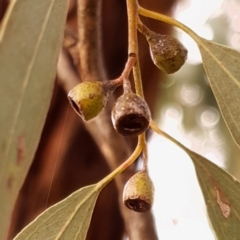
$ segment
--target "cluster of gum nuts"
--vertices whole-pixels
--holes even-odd
[[[124,79],[123,84],[123,94],[118,98],[113,107],[111,116],[113,125],[116,131],[124,136],[135,136],[144,133],[148,128],[151,117],[149,108],[146,101],[132,91],[130,83],[128,79]],[[114,80],[104,81],[102,82],[89,80],[81,83],[76,86],[69,92],[68,97],[71,105],[77,114],[85,121],[87,121],[97,116],[106,105],[109,97],[117,87],[114,84]],[[141,25],[139,30],[144,34],[149,44],[151,57],[155,65],[162,71],[169,74],[173,73],[179,70],[184,63],[187,57],[187,51],[183,45],[175,38],[171,36],[158,34],[149,30],[146,26]],[[145,212],[151,208],[153,201],[154,190],[152,182],[148,174],[146,169],[142,169],[130,178],[124,187],[123,198],[124,204],[129,208],[137,212]]]

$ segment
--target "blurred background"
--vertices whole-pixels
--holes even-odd
[[[132,152],[136,143],[136,138],[122,138],[112,127],[110,113],[113,103],[122,92],[119,88],[102,113],[95,119],[86,124],[81,120],[69,106],[66,93],[84,77],[84,69],[78,69],[76,58],[76,49],[63,47],[60,58],[52,101],[37,151],[33,162],[20,193],[14,211],[8,240],[10,240],[27,224],[48,207],[64,198],[81,187],[97,182],[122,163]],[[213,240],[214,236],[209,225],[203,200],[192,163],[185,153],[167,140],[149,131],[149,164],[150,174],[154,182],[156,194],[152,212],[141,214],[130,211],[122,204],[122,191],[126,181],[138,170],[138,164],[134,164],[107,186],[102,192],[97,202],[88,234],[87,240],[122,240],[128,234],[132,240]],[[143,22],[152,30],[162,34],[175,34],[188,50],[188,60],[180,71],[170,76],[163,75],[152,63],[146,39],[139,34],[140,62],[145,96],[155,120],[161,128],[186,146],[211,160],[240,179],[240,170],[239,151],[229,134],[222,119],[206,77],[201,61],[201,56],[195,43],[183,32],[161,22],[143,18]],[[191,28],[203,37],[240,50],[240,0],[150,0],[138,0],[142,6],[164,14],[171,15]],[[103,60],[101,80],[114,79],[122,73],[127,57],[127,28],[126,1],[113,0],[91,1],[100,4],[101,20],[101,35],[98,39],[103,50],[98,57],[99,62]],[[77,0],[70,0],[67,22],[67,26],[77,37]],[[0,0],[0,19],[4,16],[9,0]],[[83,29],[89,27],[82,22]],[[83,5],[87,0],[78,1]]]
[[[201,60],[201,56],[197,46],[193,40],[181,30],[175,29],[175,34],[188,50],[188,59],[186,64],[175,74],[164,78],[159,87],[162,94],[161,98],[158,102],[157,111],[158,125],[165,131],[192,150],[202,155],[233,174],[236,178],[240,180],[240,172],[239,151],[228,132],[222,118],[206,77]],[[166,139],[153,134],[150,141],[149,153],[150,172],[155,184],[156,196],[154,206],[154,211],[157,229],[161,240],[211,240],[215,239],[207,219],[204,201],[199,187],[191,160],[183,151]],[[174,13],[174,17],[192,29],[202,37],[240,50],[240,0],[201,0],[184,0],[177,3]]]

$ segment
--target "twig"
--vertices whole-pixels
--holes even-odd
[[[105,74],[102,62],[102,56],[99,25],[100,21],[100,16],[99,14],[102,1],[90,0],[78,0],[78,9],[79,45],[81,50],[79,54],[80,62],[80,70],[82,78],[86,80],[101,80],[105,79]],[[131,148],[124,138],[114,131],[110,118],[111,109],[110,109],[108,104],[104,111],[96,118],[85,125],[99,146],[107,161],[112,170],[116,168],[120,163],[130,155]],[[157,239],[154,227],[152,214],[150,212],[140,215],[132,211],[129,211],[121,202],[120,207],[128,234],[130,239],[136,239],[140,240],[145,239],[149,239],[153,240]],[[120,199],[122,198],[122,194],[125,183],[135,171],[134,166],[132,165],[116,179]],[[129,68],[127,64],[126,68],[126,72],[123,72],[124,77],[129,75]],[[135,9],[135,13],[137,14],[137,9]],[[129,64],[132,65],[132,59]],[[129,56],[133,56],[130,53]],[[136,30],[136,22],[135,25]]]
[[[198,44],[199,42],[199,36],[193,31],[188,27],[180,22],[172,18],[165,15],[148,10],[140,6],[138,8],[139,14],[141,14],[143,16],[148,17],[164,22],[172,25],[177,27],[181,29],[191,36]]]
[[[136,63],[134,67],[133,68],[133,74],[136,92],[137,94],[143,98],[144,98],[141,75],[139,60],[138,47],[137,27],[138,15],[138,5],[137,0],[127,0],[128,18],[128,26],[129,30],[128,43],[129,44],[128,49],[129,54],[135,54],[136,58]],[[147,147],[145,137],[145,132],[138,137],[138,142],[142,144],[145,154],[147,151]],[[146,158],[144,158],[144,165],[145,169],[147,163]]]
[[[119,77],[113,80],[109,81],[109,84],[111,84],[116,87],[117,86],[119,86],[123,84],[124,80],[128,80],[130,73],[131,72],[136,60],[135,55],[131,55],[128,57],[127,64],[126,62],[125,67],[123,71]]]
[[[139,60],[138,47],[137,29],[138,9],[138,5],[136,0],[127,0],[128,18],[128,49],[129,55],[133,53],[136,57],[136,63],[133,69],[134,82],[135,84],[136,93],[143,98],[144,98],[142,83],[140,68]]]

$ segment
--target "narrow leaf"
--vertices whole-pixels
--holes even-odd
[[[156,124],[152,120],[149,125],[155,132],[167,138],[173,142],[185,151],[191,158],[193,162],[199,182],[205,201],[207,208],[209,218],[218,240],[238,240],[240,235],[240,184],[237,180],[224,170],[202,156],[190,150],[182,144],[172,137],[166,133],[160,130]]]
[[[38,144],[50,102],[56,73],[56,66],[63,35],[63,31],[65,26],[68,0],[12,0],[10,3],[1,26],[0,33],[0,138],[0,226],[0,239],[6,239],[7,231],[9,227],[10,220],[15,201],[28,171]]]
[[[239,239],[240,233],[240,183],[236,180],[228,173],[213,163],[201,156],[194,152],[185,149],[193,161],[199,182],[205,201],[207,208],[209,218],[218,240],[235,240]]]
[[[227,126],[233,138],[240,148],[240,81],[240,52],[225,46],[217,44],[201,38],[199,38],[198,45],[202,55],[203,63],[205,69],[212,89],[218,104],[219,108]]]
[[[55,240],[59,239],[64,240],[85,240],[89,226],[92,215],[93,210],[98,196],[102,188],[97,187],[97,183],[83,188],[75,192],[65,199],[58,203],[54,205],[48,209],[40,215],[17,235],[13,240],[31,240],[42,239]]]

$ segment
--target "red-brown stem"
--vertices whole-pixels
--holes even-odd
[[[129,75],[132,69],[135,64],[136,59],[135,55],[130,54],[127,61],[125,65],[125,67],[121,74],[118,78],[108,81],[112,83],[110,84],[116,87],[115,88],[123,84],[124,79],[128,79],[129,77]]]
[[[114,90],[125,82],[127,86],[123,88],[126,89],[131,89],[131,86],[129,80],[128,81],[129,75],[134,65],[136,60],[135,55],[131,54],[130,54],[127,61],[125,65],[125,67],[121,74],[118,78],[108,81],[103,82],[103,86],[107,94],[111,94]]]
[[[128,60],[122,73],[120,77],[121,78],[123,78],[128,79],[129,77],[129,75],[132,69],[135,64],[136,60],[136,56],[134,54],[130,54],[128,58]]]

